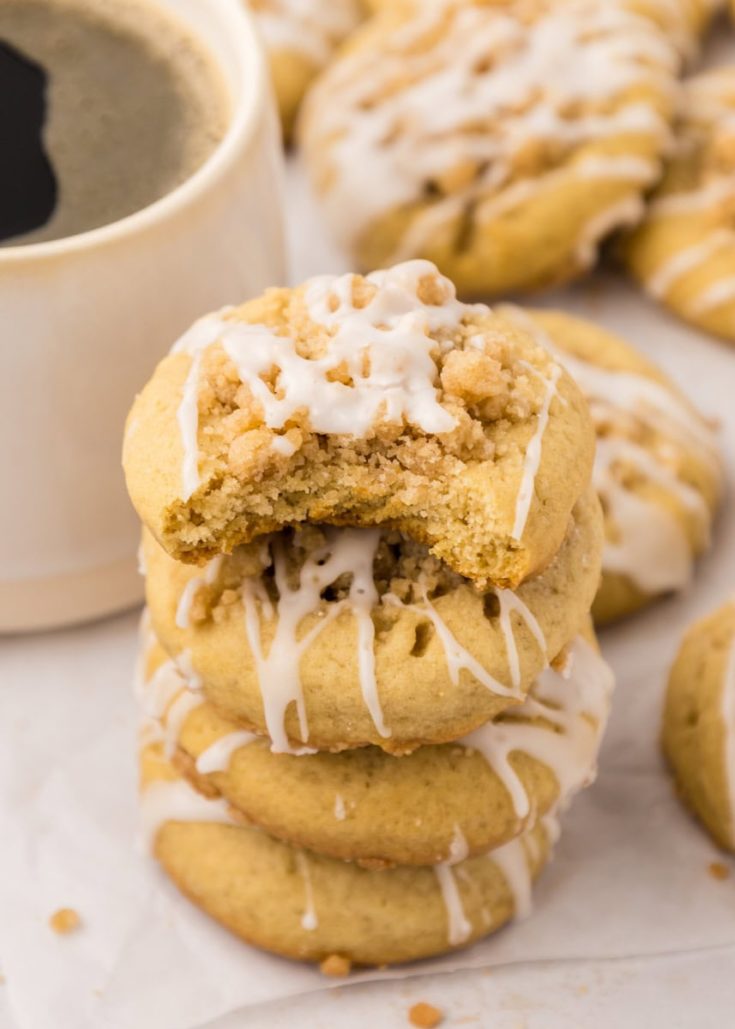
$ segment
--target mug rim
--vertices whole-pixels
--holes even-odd
[[[0,267],[31,262],[85,251],[119,241],[164,221],[178,210],[194,201],[206,191],[226,172],[238,155],[240,146],[252,137],[256,127],[256,120],[267,101],[265,56],[251,14],[243,0],[218,0],[212,7],[224,24],[228,36],[234,43],[238,70],[253,69],[255,74],[249,75],[248,89],[240,85],[239,94],[233,97],[233,111],[225,134],[200,167],[173,189],[144,207],[112,222],[67,237],[34,243],[0,246]],[[166,14],[183,22],[189,32],[196,34],[196,30],[183,15],[153,0]],[[210,47],[206,46],[221,69],[222,62]]]

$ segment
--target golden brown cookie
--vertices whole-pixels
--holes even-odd
[[[660,158],[668,143],[672,103],[681,56],[677,48],[680,32],[665,31],[640,9],[653,6],[640,0],[535,0],[501,3],[495,0],[418,0],[387,5],[357,32],[311,90],[303,111],[300,133],[308,169],[331,226],[361,268],[380,267],[413,257],[428,258],[455,281],[460,295],[481,297],[544,287],[572,279],[595,262],[599,243],[621,226],[635,224],[643,214],[642,196],[660,175]],[[666,27],[684,30],[683,19],[668,14]]]
[[[282,527],[307,521],[355,525],[391,524],[422,543],[454,569],[479,585],[515,586],[550,562],[565,536],[570,512],[588,484],[595,439],[584,400],[571,379],[532,339],[482,305],[467,306],[456,301],[453,285],[426,262],[412,262],[367,276],[320,277],[295,290],[276,289],[241,307],[198,321],[163,360],[132,408],[126,431],[124,462],[130,494],[141,519],[175,558],[195,563]]]
[[[221,801],[205,799],[180,777],[156,746],[148,746],[142,754],[142,805],[144,822],[154,853],[168,875],[189,899],[245,941],[282,955],[308,961],[320,961],[336,954],[356,964],[379,965],[406,962],[466,946],[529,910],[531,883],[546,862],[556,834],[556,822],[545,819],[518,839],[486,856],[464,859],[463,840],[456,836],[454,863],[422,868],[410,867],[377,871],[292,848],[255,829],[237,824]]]
[[[334,751],[370,743],[400,754],[420,744],[456,739],[523,698],[534,678],[578,632],[587,616],[599,582],[602,533],[600,507],[592,489],[576,507],[564,543],[548,568],[513,591],[496,589],[481,593],[429,554],[425,548],[394,533],[371,529],[304,528],[238,548],[231,557],[215,559],[204,571],[175,562],[146,534],[143,551],[147,572],[147,596],[154,628],[166,651],[196,675],[206,695],[222,714],[271,738],[279,751],[307,746]]]
[[[735,342],[735,175],[735,68],[722,67],[698,75],[686,82],[676,134],[677,146],[667,165],[664,177],[652,196],[645,220],[623,245],[623,256],[632,275],[651,295],[691,324]]]
[[[679,795],[722,847],[735,851],[735,601],[730,601],[708,616],[695,623],[686,634],[671,671],[663,716],[663,748],[673,773]]]
[[[164,752],[193,785],[208,796],[222,797],[251,824],[286,842],[328,856],[375,867],[403,864],[433,864],[449,859],[457,828],[466,842],[468,856],[475,856],[507,843],[590,781],[608,710],[613,675],[598,652],[590,629],[562,652],[556,664],[542,672],[525,702],[455,743],[419,748],[408,757],[394,757],[373,746],[338,754],[322,753],[298,756],[272,753],[268,738],[253,736],[223,717],[186,680],[153,639],[147,646],[146,671],[140,691],[144,740],[163,742]]]
[[[537,341],[564,363],[588,400],[598,438],[593,481],[601,499],[605,518],[605,544],[602,583],[592,611],[599,625],[635,611],[665,593],[684,588],[692,579],[695,558],[709,547],[712,521],[722,493],[722,461],[713,429],[662,371],[622,340],[590,322],[560,312],[527,310],[503,306],[499,311],[536,334]]]

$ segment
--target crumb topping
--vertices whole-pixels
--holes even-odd
[[[730,878],[731,873],[727,865],[721,862],[712,862],[709,866],[708,870],[711,877],[719,881],[724,881]]]
[[[61,908],[54,912],[49,919],[49,925],[55,933],[62,935],[68,934],[78,929],[81,924],[81,920],[77,911],[72,908]]]
[[[350,960],[342,955],[332,954],[323,959],[320,965],[320,970],[322,974],[326,976],[339,978],[349,976],[352,966]]]
[[[275,605],[280,598],[275,576],[274,547],[285,565],[287,586],[295,591],[301,586],[302,570],[307,559],[326,557],[341,530],[331,527],[307,524],[297,529],[290,529],[239,547],[219,567],[215,579],[210,583],[202,582],[191,602],[189,617],[192,624],[200,624],[210,619],[218,623],[227,617],[227,609],[240,600],[243,579],[260,580],[262,599]],[[390,596],[404,604],[416,604],[426,599],[433,600],[464,585],[470,587],[470,583],[429,552],[428,548],[395,531],[389,529],[381,531],[373,562],[373,579],[376,592],[381,601]],[[343,572],[321,592],[325,604],[338,603],[349,599],[353,577],[352,572]],[[390,604],[386,604],[382,613],[388,619],[392,618]],[[373,530],[350,530],[366,536],[372,535]]]
[[[434,1029],[443,1022],[444,1016],[442,1011],[429,1003],[423,1002],[418,1002],[409,1009],[408,1018],[410,1024],[418,1029]]]
[[[314,458],[314,436],[330,437],[330,447],[350,446],[354,462],[368,460],[379,444],[383,462],[397,460],[416,475],[452,474],[452,463],[493,460],[503,454],[500,436],[538,413],[544,402],[544,383],[553,373],[554,363],[544,351],[484,305],[466,305],[457,300],[453,285],[428,261],[413,261],[364,277],[353,275],[315,278],[296,291],[273,289],[260,298],[197,323],[173,348],[191,355],[193,388],[184,387],[179,419],[183,434],[211,464],[212,474],[229,473],[242,479],[262,477],[269,469],[294,457]],[[185,491],[190,496],[199,483],[197,454],[188,455],[194,469]]]

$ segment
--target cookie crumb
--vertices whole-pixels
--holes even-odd
[[[419,1002],[411,1007],[408,1013],[409,1023],[419,1029],[434,1029],[442,1023],[444,1017],[442,1011],[432,1005],[425,1002]]]
[[[721,862],[712,862],[708,869],[711,877],[719,881],[723,881],[730,878],[730,868]]]
[[[52,914],[49,920],[49,924],[53,931],[59,934],[64,935],[72,932],[79,928],[81,921],[80,917],[77,911],[71,908],[61,908]]]
[[[344,977],[350,974],[351,968],[351,960],[341,955],[331,954],[320,963],[320,970],[323,975],[334,977]]]

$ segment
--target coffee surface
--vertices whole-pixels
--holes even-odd
[[[61,238],[114,222],[153,203],[190,177],[206,159],[226,132],[229,110],[227,92],[219,71],[205,49],[182,25],[145,0],[0,0],[0,91],[14,102],[0,106],[0,137],[3,154],[0,170],[0,245],[16,245]]]

